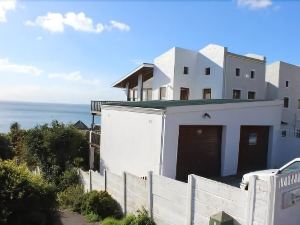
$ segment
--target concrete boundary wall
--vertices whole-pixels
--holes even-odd
[[[247,191],[209,179],[189,174],[188,183],[182,182],[165,177],[154,175],[150,171],[147,177],[141,178],[125,172],[121,176],[105,171],[103,175],[93,171],[86,172],[79,170],[80,176],[86,191],[95,190],[106,190],[117,200],[122,207],[124,213],[134,213],[138,210],[144,208],[148,211],[150,216],[154,219],[157,225],[208,225],[210,216],[222,211],[234,217],[234,225],[282,225],[282,223],[287,217],[291,218],[292,223],[284,223],[287,225],[299,225],[292,221],[300,221],[299,213],[300,205],[295,207],[289,207],[283,211],[282,206],[283,193],[300,188],[300,172],[289,175],[284,175],[272,176],[264,180],[252,175],[250,179],[248,192]]]

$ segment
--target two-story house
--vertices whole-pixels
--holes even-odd
[[[176,47],[171,49],[154,59],[154,63],[145,63],[141,65],[112,86],[125,89],[126,96],[128,101],[161,100],[182,100],[205,99],[248,99],[252,100],[259,99],[265,99],[265,81],[266,59],[267,58],[253,54],[241,55],[229,52],[227,48],[217,45],[211,44],[198,51],[193,51]]]

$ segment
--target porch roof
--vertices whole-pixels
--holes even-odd
[[[143,63],[128,74],[120,80],[115,83],[112,85],[113,87],[122,88],[126,88],[126,83],[128,82],[130,86],[128,87],[131,88],[137,86],[138,79],[138,75],[142,74],[143,78],[143,81],[145,81],[153,77],[153,70],[154,64],[148,63]]]

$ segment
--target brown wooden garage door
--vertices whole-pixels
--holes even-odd
[[[238,171],[241,173],[245,173],[245,172],[258,170],[265,169],[267,166],[268,144],[269,134],[269,126],[241,126],[240,138],[239,153]]]
[[[179,137],[178,144],[177,161],[176,180],[187,181],[188,175],[190,174],[194,174],[206,177],[220,176],[221,158],[221,142],[222,126],[188,126],[184,125],[179,127]]]

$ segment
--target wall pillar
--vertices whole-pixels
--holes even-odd
[[[143,77],[141,73],[138,77],[138,88],[137,93],[138,91],[137,95],[138,101],[142,101],[143,99]]]
[[[277,143],[280,139],[280,126],[273,126],[269,128],[269,135],[268,150],[268,154],[267,167],[269,168],[273,168],[279,166],[281,166],[277,164],[281,164],[279,162],[281,161],[278,157],[277,151],[279,151],[278,143]]]
[[[130,101],[130,95],[129,82],[127,82],[126,85],[126,91],[125,89],[126,93],[126,97],[127,101]]]

